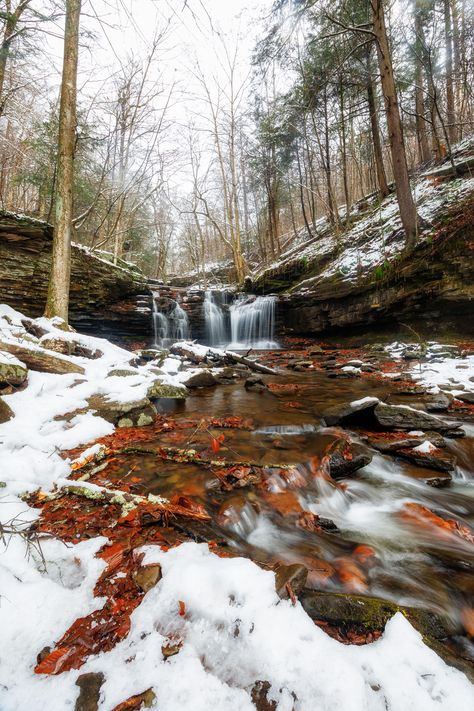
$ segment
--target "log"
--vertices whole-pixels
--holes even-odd
[[[263,374],[276,375],[276,371],[273,369],[258,362],[259,361],[254,361],[245,356],[240,355],[231,351],[226,351],[225,355],[234,363],[242,364],[248,367],[252,370]]]

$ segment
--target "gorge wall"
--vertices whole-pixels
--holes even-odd
[[[115,266],[104,259],[90,254],[81,246],[72,246],[70,308],[70,323],[80,331],[118,340],[142,340],[150,338],[151,308],[151,296],[146,277],[136,268],[121,261],[121,266]],[[52,227],[47,223],[28,217],[0,211],[0,301],[32,317],[37,317],[43,313],[46,299],[51,258],[52,238]]]

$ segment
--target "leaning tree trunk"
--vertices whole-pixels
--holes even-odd
[[[70,281],[70,263],[73,199],[74,163],[76,125],[77,77],[79,31],[81,0],[66,0],[65,36],[59,123],[58,158],[57,180],[54,210],[54,227],[51,269],[45,313],[47,317],[59,316],[67,322],[68,316]]]
[[[373,16],[373,29],[377,42],[377,50],[381,80],[382,90],[385,102],[387,123],[389,135],[394,177],[397,197],[401,219],[405,233],[407,248],[413,248],[416,242],[417,228],[417,215],[416,208],[411,191],[409,177],[403,133],[390,49],[386,30],[384,13],[383,0],[371,0],[371,4]]]

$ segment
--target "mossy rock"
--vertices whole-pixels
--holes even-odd
[[[0,352],[0,383],[6,383],[10,385],[21,385],[28,378],[28,367],[14,356],[8,353],[4,353]]]
[[[14,417],[14,413],[4,400],[0,397],[0,424],[7,422]]]
[[[170,399],[180,399],[178,400],[186,399],[188,392],[184,386],[173,385],[164,383],[157,378],[148,389],[146,397],[155,399],[159,398]]]

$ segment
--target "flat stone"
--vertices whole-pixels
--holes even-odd
[[[244,386],[246,390],[259,391],[264,391],[268,389],[267,386],[261,377],[257,375],[250,375],[245,381]]]
[[[453,395],[441,392],[432,395],[428,395],[423,398],[423,402],[428,412],[444,411],[448,409],[453,399]]]
[[[375,406],[380,402],[378,398],[374,397],[367,397],[365,398],[336,406],[328,409],[323,412],[322,415],[326,425],[331,426],[341,423],[342,421],[356,413],[366,413],[374,410]]]
[[[461,433],[460,427],[444,420],[434,415],[402,405],[392,405],[379,402],[374,409],[374,414],[379,425],[385,429],[404,430],[431,430],[443,433]]]

